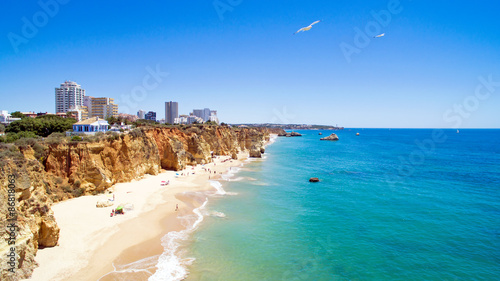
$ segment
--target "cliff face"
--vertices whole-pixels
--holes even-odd
[[[47,144],[43,165],[34,157],[34,152],[29,146],[22,150],[23,158],[2,160],[0,174],[1,175],[0,202],[8,202],[8,175],[16,175],[16,211],[18,215],[18,225],[16,243],[17,260],[15,274],[8,271],[6,258],[9,251],[8,239],[11,234],[3,230],[7,229],[2,225],[0,245],[0,280],[17,280],[28,277],[36,266],[34,259],[38,247],[49,247],[57,245],[59,230],[50,207],[53,202],[83,195],[101,193],[115,183],[131,181],[147,174],[157,175],[162,169],[173,170],[182,170],[188,165],[208,163],[212,161],[212,155],[228,155],[234,157],[241,151],[248,151],[251,157],[260,157],[265,142],[269,140],[269,133],[280,133],[262,128],[253,128],[235,129],[226,127],[204,126],[184,129],[163,127],[159,128],[137,129],[130,133],[112,137],[107,137],[97,142],[66,142]],[[3,203],[0,207],[0,215],[3,223],[8,216],[7,205]]]
[[[38,247],[49,247],[57,245],[59,230],[50,207],[52,202],[46,191],[52,185],[39,161],[30,157],[29,150],[26,159],[2,159],[0,166],[0,216],[1,220],[0,227],[0,280],[19,280],[30,276],[36,266],[35,257]],[[11,187],[15,190],[15,200],[9,201],[9,194],[14,194],[8,192],[9,178],[13,180]],[[9,255],[13,253],[17,254],[14,264],[7,264],[12,261]],[[13,202],[15,211],[9,210],[8,202]],[[14,252],[10,248],[14,246]]]
[[[57,185],[62,188],[67,192],[69,188],[75,195],[87,194],[94,194],[102,192],[107,188],[118,182],[125,182],[142,176],[146,174],[158,174],[160,161],[155,142],[149,138],[141,137],[136,137],[129,135],[123,135],[114,139],[109,139],[94,143],[65,143],[49,145],[48,154],[44,162],[46,171]],[[65,199],[57,197],[56,200]]]

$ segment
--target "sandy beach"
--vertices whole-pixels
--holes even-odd
[[[119,183],[108,189],[109,193],[93,196],[85,196],[58,203],[52,206],[56,220],[61,230],[58,246],[39,250],[36,257],[39,267],[34,270],[31,280],[115,280],[117,276],[113,264],[126,264],[138,261],[149,262],[147,270],[136,272],[127,272],[127,279],[144,280],[154,272],[158,258],[164,249],[160,240],[167,232],[180,231],[186,228],[186,216],[193,215],[193,210],[203,204],[207,192],[216,192],[215,188],[211,186],[209,180],[215,180],[232,167],[240,166],[249,154],[245,152],[238,155],[238,160],[231,160],[229,156],[219,156],[211,163],[205,165],[189,166],[183,171],[167,171],[155,176],[147,175],[142,179],[128,183]],[[125,210],[125,214],[111,216],[112,210],[121,204],[133,205],[133,210]],[[97,201],[111,201],[114,195],[113,206],[96,208]],[[162,186],[160,181],[169,181],[168,185]]]

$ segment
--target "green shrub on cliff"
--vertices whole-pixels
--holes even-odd
[[[28,132],[22,131],[20,132],[14,133],[10,132],[5,135],[0,142],[4,142],[11,143],[18,141],[19,139],[26,138],[35,138],[38,136],[34,133],[32,132]]]
[[[16,146],[12,144],[0,143],[0,166],[4,166],[3,165],[1,165],[6,163],[7,162],[2,160],[6,159],[23,160],[24,156],[20,152],[17,146]]]
[[[75,197],[79,197],[83,195],[84,193],[84,189],[82,188],[77,188],[72,191],[72,195]]]
[[[139,128],[137,128],[132,130],[128,133],[133,137],[135,137],[135,138],[144,136],[144,135],[143,131]]]
[[[121,137],[120,136],[118,133],[109,131],[107,133],[106,131],[107,139],[108,141],[112,141],[117,140]]]

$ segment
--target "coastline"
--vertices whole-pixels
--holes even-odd
[[[217,179],[231,167],[239,167],[248,156],[248,152],[241,152],[238,156],[238,160],[230,160],[230,156],[219,156],[211,163],[205,165],[189,166],[183,171],[167,171],[155,176],[148,176],[133,182],[117,184],[109,189],[116,197],[113,206],[96,209],[95,202],[108,199],[108,195],[84,196],[53,205],[54,215],[61,229],[58,247],[39,249],[36,257],[39,267],[35,269],[30,280],[85,280],[112,280],[113,264],[127,264],[149,258],[149,273],[145,270],[137,272],[124,270],[124,274],[144,274],[148,276],[156,270],[157,257],[163,253],[164,249],[160,242],[167,233],[183,231],[187,227],[181,217],[192,215],[194,210],[204,204],[200,198],[186,196],[182,194],[203,194],[216,191],[209,180]],[[110,217],[111,210],[121,203],[132,203],[135,209],[124,214]],[[171,183],[166,186],[159,185],[162,180],[167,180]],[[211,175],[203,168],[210,169]],[[177,203],[180,211],[175,211]],[[137,278],[148,279],[144,275]]]

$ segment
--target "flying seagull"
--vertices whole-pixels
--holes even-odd
[[[383,33],[378,35],[377,35],[372,38],[379,38],[385,36],[385,33]]]
[[[320,22],[320,20],[314,22],[313,23],[306,27],[304,27],[300,29],[296,32],[295,31],[294,35],[300,32],[309,31],[313,26],[314,25]]]

